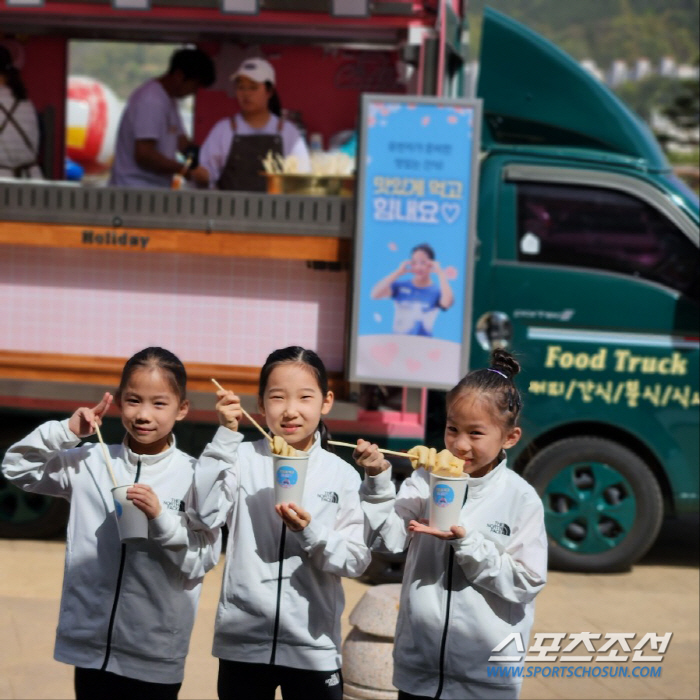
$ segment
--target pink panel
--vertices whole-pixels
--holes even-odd
[[[344,362],[348,273],[308,269],[303,261],[289,261],[158,254],[136,255],[131,253],[7,246],[0,257],[0,334],[4,350],[126,357],[148,345],[161,345],[175,352],[183,361],[251,366],[260,366],[273,349],[297,344],[316,350],[330,370],[343,371]]]

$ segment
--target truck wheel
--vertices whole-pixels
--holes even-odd
[[[553,443],[537,454],[527,466],[523,475],[535,488],[543,501],[546,527],[549,543],[549,566],[554,569],[587,572],[610,572],[626,570],[646,553],[657,537],[663,517],[663,501],[659,485],[647,464],[629,449],[611,440],[586,436],[566,439]]]
[[[69,506],[68,502],[60,498],[56,498],[25,492],[8,482],[0,472],[0,537],[13,539],[22,538],[46,538],[54,536],[64,529],[67,521]]]

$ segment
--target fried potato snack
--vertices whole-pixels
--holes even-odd
[[[298,456],[298,451],[292,447],[280,436],[273,436],[272,441],[272,452],[277,455],[289,457]]]
[[[435,464],[437,452],[435,448],[429,448],[422,445],[418,445],[408,450],[407,454],[409,455],[414,469],[421,467],[425,468],[427,471],[431,471]]]
[[[448,450],[446,448],[437,454],[436,464],[432,471],[435,474],[440,476],[455,477],[460,477],[464,475],[463,469],[464,461],[456,457]]]
[[[450,453],[449,450],[445,449],[438,453],[435,448],[430,448],[420,445],[409,449],[407,453],[411,459],[414,469],[421,467],[440,476],[459,477],[463,475],[463,469],[464,461],[459,459]]]

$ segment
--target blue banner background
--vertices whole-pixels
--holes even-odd
[[[358,317],[359,336],[392,333],[394,302],[390,299],[371,300],[371,292],[376,283],[397,269],[403,261],[409,259],[414,246],[427,242],[435,251],[435,258],[446,271],[456,301],[448,310],[440,312],[434,326],[433,337],[461,344],[464,334],[464,314],[471,187],[474,142],[474,109],[470,107],[384,102],[369,102],[366,113],[365,136],[366,140],[364,189],[359,195],[364,197],[363,240]],[[408,272],[401,280],[409,280],[412,276]]]

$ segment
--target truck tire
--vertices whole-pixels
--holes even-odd
[[[0,537],[10,539],[49,538],[58,534],[64,530],[68,518],[69,506],[68,502],[61,498],[56,498],[25,492],[8,482],[0,472]]]
[[[645,462],[628,448],[611,440],[588,436],[562,439],[546,447],[533,458],[522,474],[535,488],[543,501],[549,545],[549,566],[553,569],[584,572],[614,572],[627,570],[647,552],[657,537],[663,519],[663,501],[659,484]]]

